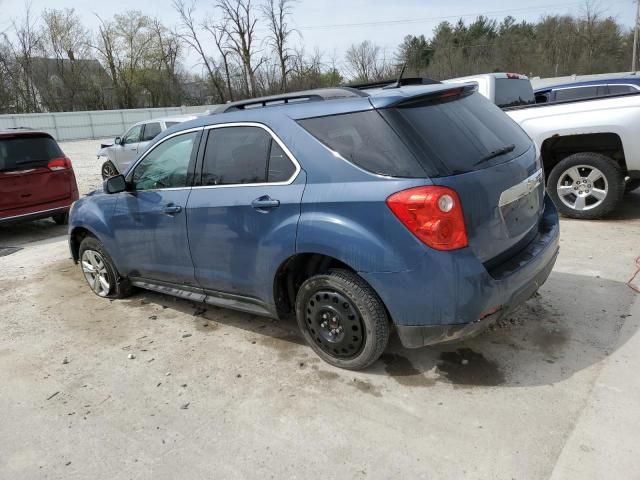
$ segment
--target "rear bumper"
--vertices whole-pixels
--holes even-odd
[[[559,228],[557,212],[548,196],[545,200],[545,211],[537,237],[518,254],[489,272],[469,248],[453,252],[441,252],[431,251],[425,255],[417,269],[398,273],[365,273],[361,274],[379,294],[389,311],[403,345],[409,349],[437,343],[456,340],[477,334],[524,302],[546,281],[555,263],[559,249]]]
[[[57,214],[68,213],[71,206],[75,199],[73,198],[67,198],[67,199],[36,206],[23,208],[7,211],[0,213],[0,224],[13,223],[36,220],[50,217]]]

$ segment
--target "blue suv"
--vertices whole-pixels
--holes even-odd
[[[103,192],[93,192],[75,203],[70,213],[70,248],[92,290],[101,297],[122,298],[137,287],[268,317],[295,316],[304,338],[319,356],[334,366],[359,370],[375,362],[384,350],[393,328],[405,347],[412,348],[458,339],[476,333],[529,298],[549,276],[558,252],[559,227],[556,210],[545,194],[542,166],[535,145],[516,124],[469,85],[402,85],[368,91],[349,88],[321,89],[224,105],[217,113],[172,127],[157,137],[124,174],[106,180]]]

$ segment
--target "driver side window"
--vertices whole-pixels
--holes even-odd
[[[132,182],[136,190],[145,190],[169,188],[180,188],[187,187],[188,169],[191,158],[195,152],[194,145],[200,132],[192,132],[173,137],[163,142],[153,149],[136,167],[133,174]]]
[[[124,136],[121,143],[126,144],[136,143],[140,141],[140,137],[142,129],[142,125],[138,125],[131,128]]]

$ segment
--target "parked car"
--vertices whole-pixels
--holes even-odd
[[[133,125],[121,136],[115,138],[113,144],[109,145],[102,145],[98,153],[98,159],[102,158],[106,158],[101,168],[101,172],[103,179],[105,179],[126,171],[131,162],[137,158],[155,137],[165,130],[180,123],[198,118],[194,115],[185,115],[183,116],[178,116],[146,120]]]
[[[640,93],[640,78],[634,75],[629,77],[603,78],[597,80],[583,81],[579,81],[548,86],[534,90],[536,103],[542,103],[565,102],[610,96],[616,95],[635,94]]]
[[[4,223],[39,219],[51,217],[57,224],[67,224],[69,207],[78,197],[78,190],[74,173],[70,159],[66,157],[52,136],[45,132],[22,128],[0,130],[0,223]]]
[[[121,298],[137,287],[270,317],[295,316],[304,338],[319,356],[332,365],[357,370],[372,364],[386,347],[392,324],[405,347],[414,348],[473,335],[524,302],[546,281],[558,254],[559,228],[555,206],[545,195],[541,166],[535,144],[502,111],[467,86],[433,85],[389,89],[369,93],[348,88],[323,89],[228,104],[222,113],[185,123],[161,135],[124,174],[107,179],[104,193],[96,192],[76,202],[71,212],[70,249],[93,292],[102,297]]]
[[[557,103],[515,106],[505,108],[505,112],[520,125],[540,148],[549,194],[560,212],[566,216],[581,219],[595,219],[602,218],[616,209],[623,200],[623,194],[640,187],[640,144],[637,133],[637,127],[640,123],[640,94],[623,94],[604,98],[594,98]],[[503,95],[501,88],[508,84],[498,81],[500,74],[485,74],[448,80],[447,83],[469,83],[477,85],[480,93],[494,102]]]

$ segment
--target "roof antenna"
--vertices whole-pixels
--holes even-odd
[[[405,62],[402,67],[401,71],[398,78],[395,83],[391,84],[387,86],[383,87],[383,89],[387,89],[400,88],[402,84],[401,83],[406,68],[407,62]]]

